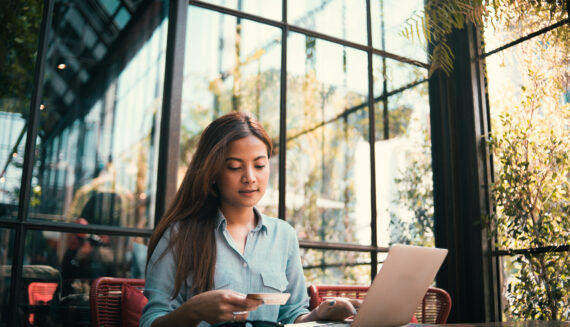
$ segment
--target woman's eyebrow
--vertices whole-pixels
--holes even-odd
[[[227,160],[225,161],[233,160],[241,162],[243,162],[243,160],[239,158],[235,157],[229,157],[225,159]],[[267,158],[267,156],[265,155],[261,155],[253,159],[253,161],[257,161],[258,160]]]

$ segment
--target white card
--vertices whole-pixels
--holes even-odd
[[[290,296],[290,293],[249,293],[248,295],[247,293],[247,298],[261,300],[265,301],[264,302],[264,304],[273,305],[280,305],[285,304]]]

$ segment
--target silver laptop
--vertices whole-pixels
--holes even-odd
[[[404,325],[409,323],[415,311],[433,280],[447,254],[448,250],[444,249],[402,245],[393,245],[389,250],[388,255],[370,287],[364,300],[352,322],[311,322],[285,325],[293,327],[312,327],[317,326],[338,327],[379,327]]]

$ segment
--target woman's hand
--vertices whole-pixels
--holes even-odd
[[[194,296],[183,305],[187,306],[192,314],[192,320],[205,321],[211,324],[224,321],[237,320],[245,320],[248,316],[248,311],[255,311],[263,302],[262,300],[246,299],[246,295],[230,290],[212,290]]]
[[[316,308],[313,310],[316,315],[316,320],[331,321],[341,321],[353,315],[355,315],[362,301],[357,299],[337,298],[331,298],[324,301]]]

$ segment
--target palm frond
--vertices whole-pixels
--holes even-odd
[[[423,10],[416,11],[404,22],[404,26],[400,34],[408,40],[429,43],[433,44],[434,50],[430,57],[430,74],[441,68],[448,75],[451,73],[453,65],[453,54],[450,48],[445,44],[447,36],[455,29],[462,29],[468,23],[472,23],[479,27],[483,26],[484,17],[489,14],[482,0],[430,0],[426,4]]]

